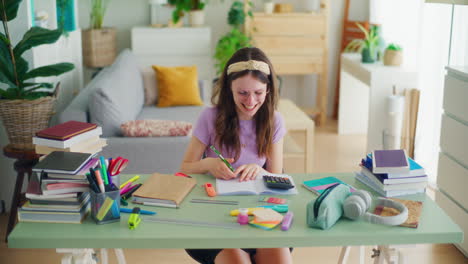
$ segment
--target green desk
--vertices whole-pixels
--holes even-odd
[[[332,174],[294,174],[294,179],[298,187],[299,194],[294,196],[286,196],[295,215],[292,228],[288,231],[282,231],[278,228],[268,231],[249,226],[232,229],[187,226],[149,222],[144,222],[144,218],[153,216],[142,216],[143,221],[137,229],[129,230],[127,224],[129,214],[122,214],[120,223],[97,225],[89,217],[81,224],[18,223],[9,236],[8,243],[9,248],[214,248],[302,247],[325,246],[403,244],[444,243],[458,243],[463,241],[463,232],[439,207],[436,203],[424,194],[407,196],[403,198],[423,201],[424,205],[419,227],[415,229],[400,227],[392,227],[357,221],[341,220],[329,230],[325,231],[307,227],[305,210],[306,204],[317,196],[300,185],[303,180],[331,176],[335,176],[359,188],[366,189],[363,185],[356,181],[352,173],[334,173]],[[190,203],[191,198],[208,198],[201,185],[206,182],[214,182],[213,178],[197,174],[197,186],[184,201],[180,209],[142,206],[143,209],[157,211],[157,217],[188,219],[202,221],[235,222],[237,218],[229,216],[229,210],[241,207],[253,207],[261,204],[256,196],[219,196],[215,199],[238,200],[241,205],[222,205]]]

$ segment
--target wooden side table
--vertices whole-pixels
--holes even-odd
[[[278,110],[283,117],[287,131],[284,141],[284,160],[288,161],[284,168],[286,173],[309,173],[313,171],[313,147],[315,123],[296,105],[291,100],[285,99],[280,99],[279,101]]]
[[[17,177],[10,210],[10,214],[7,226],[5,240],[7,243],[8,236],[16,223],[17,210],[20,205],[21,199],[21,189],[23,184],[25,172],[28,174],[28,181],[32,173],[32,168],[38,161],[40,155],[36,154],[34,149],[28,150],[22,150],[13,148],[10,144],[4,147],[3,152],[6,157],[13,158],[17,160],[14,164],[14,168],[17,173]]]

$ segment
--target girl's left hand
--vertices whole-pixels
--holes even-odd
[[[259,173],[263,171],[264,172],[265,172],[263,168],[256,164],[246,164],[238,167],[234,172],[234,174],[239,175],[239,180],[240,182],[245,181],[254,180]]]

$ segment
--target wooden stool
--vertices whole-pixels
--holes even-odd
[[[13,228],[16,223],[17,211],[19,205],[21,201],[21,190],[23,183],[25,173],[28,173],[28,181],[32,173],[32,168],[38,161],[40,155],[36,154],[34,149],[30,149],[26,150],[18,149],[13,148],[11,145],[6,145],[3,150],[5,157],[13,158],[17,160],[14,164],[14,168],[17,173],[17,177],[10,210],[10,214],[8,222],[6,231],[5,242],[7,242],[9,233],[11,232]]]

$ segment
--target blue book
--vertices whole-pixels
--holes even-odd
[[[409,165],[409,172],[401,173],[384,173],[380,174],[385,178],[390,179],[398,178],[411,177],[415,177],[426,176],[426,172],[425,172],[424,168],[411,158],[407,157]],[[371,171],[373,171],[372,166],[372,155],[371,153],[366,156],[366,157],[367,158],[362,160],[362,165],[369,169]]]

